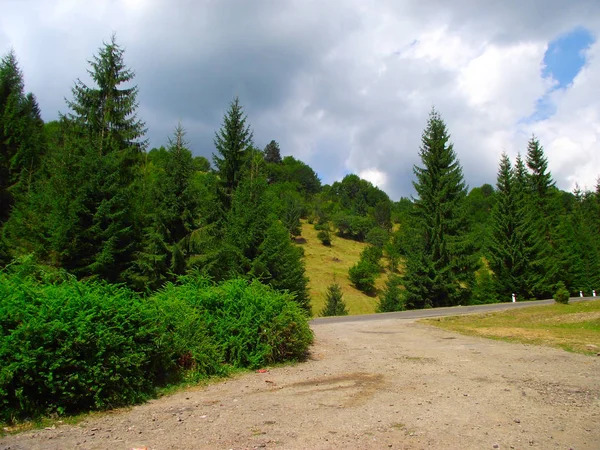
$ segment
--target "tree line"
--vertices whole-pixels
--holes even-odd
[[[414,167],[416,198],[393,201],[381,190],[354,174],[324,187],[312,168],[292,156],[282,157],[278,143],[273,140],[263,149],[257,148],[248,119],[238,98],[232,100],[215,135],[213,161],[191,154],[183,125],[177,124],[167,146],[148,150],[145,124],[138,114],[138,88],[133,84],[134,72],[125,65],[123,50],[112,37],[88,63],[92,86],[76,80],[66,104],[67,112],[44,124],[34,95],[26,92],[15,53],[10,51],[0,62],[0,261],[2,265],[31,254],[39,264],[64,269],[81,279],[124,284],[138,292],[151,293],[184,274],[199,273],[218,282],[242,276],[290,293],[304,310],[310,313],[310,299],[301,246],[293,242],[301,233],[301,218],[315,226],[324,245],[331,245],[333,235],[369,243],[349,277],[356,287],[375,294],[374,282],[385,266],[390,273],[385,289],[378,293],[380,311],[511,300],[513,292],[519,299],[548,297],[563,284],[573,294],[600,288],[600,183],[594,192],[565,193],[555,187],[541,144],[532,136],[524,160],[519,156],[513,164],[505,154],[501,159],[495,188],[487,184],[469,191],[445,124],[439,113],[433,110],[424,131],[420,150],[421,164]]]

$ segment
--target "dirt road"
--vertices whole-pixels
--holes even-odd
[[[501,342],[457,335],[406,320],[389,319],[370,322],[331,323],[313,323],[316,339],[310,361],[296,366],[271,369],[267,372],[247,374],[215,385],[184,392],[124,411],[115,412],[79,424],[0,438],[0,449],[126,449],[146,447],[150,450],[171,449],[336,449],[600,449],[600,358],[573,354],[554,349]]]

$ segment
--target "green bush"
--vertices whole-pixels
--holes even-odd
[[[554,297],[555,302],[563,304],[568,304],[570,295],[564,283],[562,281],[557,284],[557,289],[555,293],[553,299]]]
[[[376,273],[378,273],[380,270],[379,262],[383,255],[383,251],[381,247],[376,246],[372,245],[368,245],[361,251],[360,258],[361,261],[366,261],[377,267]]]
[[[207,285],[207,281],[191,276],[182,278],[183,284],[179,286],[169,285],[159,293],[172,302],[190,304],[193,308],[205,312],[207,332],[214,340],[224,361],[235,367],[257,367],[287,360],[296,360],[303,357],[312,341],[312,333],[309,327],[307,317],[301,306],[295,302],[292,294],[283,294],[256,281],[250,283],[240,279],[229,280],[220,285]],[[161,305],[166,302],[159,298],[156,302]]]
[[[130,289],[101,282],[80,282],[69,276],[45,275],[16,266],[0,273],[0,421],[9,422],[17,418],[109,408],[139,402],[153,395],[157,386],[180,379],[227,373],[227,367],[253,367],[303,357],[312,341],[307,315],[295,301],[292,294],[282,293],[260,283],[234,280],[218,285],[194,276],[181,277],[179,284],[169,284],[150,298],[144,299]]]
[[[153,385],[173,367],[167,348],[156,346],[162,334],[160,325],[151,311],[138,295],[127,289],[102,283],[81,283],[71,279],[57,284],[40,284],[31,279],[0,273],[0,420],[9,421],[15,418],[51,413],[70,413],[82,410],[106,408],[142,401],[153,391]]]
[[[390,237],[390,233],[386,230],[382,228],[378,227],[374,227],[368,232],[364,241],[376,247],[383,248],[388,241]]]
[[[339,234],[342,237],[352,239],[363,242],[367,234],[373,227],[374,223],[372,219],[368,217],[359,216],[342,213],[335,216],[333,221],[335,226],[338,230]]]
[[[356,288],[366,293],[373,293],[375,290],[375,284],[376,276],[380,271],[380,267],[366,260],[361,259],[358,263],[351,267],[348,272],[350,280],[354,284]]]
[[[329,231],[327,230],[322,230],[318,232],[317,237],[321,242],[322,244],[326,246],[330,246],[331,244],[331,235]]]

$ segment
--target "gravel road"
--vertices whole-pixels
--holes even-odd
[[[255,449],[588,449],[600,449],[600,358],[574,354],[560,350],[459,335],[417,323],[410,319],[382,318],[375,321],[332,322],[313,321],[316,341],[308,361],[298,365],[272,368],[263,373],[249,373],[215,384],[182,392],[128,409],[111,412],[75,425],[67,425],[0,438],[0,450],[44,449]]]

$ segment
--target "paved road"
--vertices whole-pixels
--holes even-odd
[[[492,311],[499,311],[530,306],[554,304],[554,300],[548,300],[525,301],[513,303],[502,303],[483,305],[462,306],[438,308],[415,310],[397,312],[362,315],[328,317],[316,318],[311,321],[311,325],[346,322],[360,322],[377,320],[396,319],[412,319],[480,313]],[[569,299],[572,302],[600,299],[600,297],[577,297]]]

